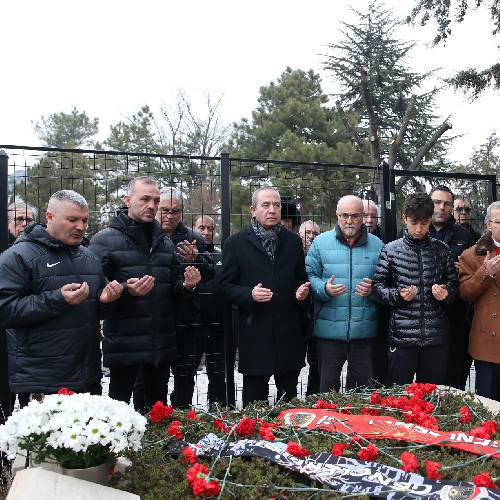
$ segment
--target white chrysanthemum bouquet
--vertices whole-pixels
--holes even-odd
[[[126,403],[114,400],[108,397],[85,394],[74,394],[64,389],[57,394],[45,396],[42,402],[32,401],[24,408],[14,413],[0,429],[0,451],[4,452],[9,459],[13,459],[20,449],[26,450],[31,460],[37,462],[52,462],[71,469],[92,467],[110,461],[118,454],[127,449],[138,450],[141,446],[141,440],[146,427],[146,418],[138,413]]]

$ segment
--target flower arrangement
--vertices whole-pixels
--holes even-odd
[[[136,412],[128,404],[106,397],[87,394],[76,394],[66,389],[61,389],[58,394],[48,395],[41,401],[31,401],[27,406],[10,416],[5,424],[0,427],[0,449],[12,460],[20,450],[26,450],[31,459],[36,463],[45,462],[54,462],[65,468],[72,469],[93,467],[110,461],[114,456],[126,450],[138,451],[141,447],[141,440],[146,428],[146,418]]]

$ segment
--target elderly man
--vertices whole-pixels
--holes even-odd
[[[469,201],[459,198],[455,198],[454,202],[453,215],[456,222],[461,226],[468,230],[471,234],[475,242],[482,236],[472,227],[471,220],[471,207]]]
[[[369,200],[363,200],[363,223],[369,233],[374,235],[381,239],[382,239],[382,229],[378,222],[378,207],[373,201]]]
[[[46,216],[46,226],[39,224],[30,225],[17,239],[14,245],[2,254],[0,261],[0,321],[7,329],[10,388],[15,393],[54,393],[61,387],[67,387],[73,390],[100,393],[101,370],[100,357],[100,329],[99,320],[103,314],[102,306],[119,298],[123,287],[116,281],[107,284],[99,259],[81,245],[88,223],[89,212],[87,203],[83,197],[74,191],[64,190],[53,194],[49,201]]]
[[[8,222],[9,240],[9,244],[13,244],[16,239],[28,225],[35,221],[37,214],[37,210],[29,204],[20,202],[9,204],[8,209]]]
[[[319,226],[315,221],[309,220],[304,222],[300,225],[298,233],[302,241],[304,252],[306,255],[315,238],[319,235],[321,231]]]
[[[468,249],[461,255],[459,274],[459,293],[463,299],[474,303],[474,315],[470,335],[469,352],[474,360],[476,372],[476,393],[482,396],[500,401],[500,202],[496,201],[487,207],[487,230],[474,247]]]
[[[304,362],[303,308],[308,304],[303,301],[308,297],[310,285],[305,272],[302,244],[298,235],[285,229],[281,223],[281,202],[279,193],[276,189],[267,187],[256,190],[252,195],[251,225],[227,239],[223,251],[223,263],[220,281],[222,296],[239,307],[238,319],[239,331],[239,370],[243,375],[243,402],[245,406],[254,400],[267,400],[269,378],[274,375],[279,398],[289,401],[296,396],[298,377]]]
[[[200,330],[200,313],[198,301],[198,294],[193,294],[189,300],[184,300],[178,305],[176,313],[177,345],[177,353],[174,368],[174,391],[171,396],[172,403],[179,408],[186,408],[191,407],[195,383],[195,377],[200,360],[199,355],[202,341],[198,338],[203,334]],[[206,281],[214,276],[214,267],[205,242],[202,236],[183,223],[183,200],[181,192],[177,188],[169,187],[161,190],[160,202],[156,218],[165,233],[171,240],[176,248],[177,255],[182,267],[191,265],[200,271],[202,280]]]
[[[475,240],[469,231],[455,222],[452,214],[454,199],[454,195],[447,186],[437,186],[430,193],[434,206],[434,211],[429,231],[430,236],[447,244],[450,249],[452,259],[457,270],[459,257],[463,251],[474,245]],[[464,390],[469,373],[472,361],[468,353],[468,343],[471,315],[470,309],[467,304],[458,298],[455,302],[446,308],[453,334],[450,346],[450,360],[454,360],[448,364],[448,374],[445,384]]]
[[[334,229],[319,235],[314,241],[306,257],[306,267],[313,291],[315,308],[315,319],[314,334],[317,338],[320,380],[320,393],[334,389],[339,392],[341,371],[346,359],[348,362],[347,389],[369,384],[373,377],[373,359],[374,340],[378,331],[377,308],[369,298],[372,292],[372,278],[383,243],[380,239],[369,233],[363,223],[363,207],[362,200],[354,195],[341,197],[337,205],[338,222]]]
[[[160,192],[154,179],[143,176],[130,180],[124,200],[126,207],[119,210],[107,228],[99,232],[92,238],[89,248],[101,259],[106,277],[124,284],[125,290],[121,298],[116,303],[111,318],[105,322],[103,346],[104,365],[110,368],[109,396],[129,403],[138,372],[142,369],[145,397],[139,404],[135,401],[136,408],[143,411],[159,400],[167,402],[169,373],[175,359],[176,335],[174,316],[179,295],[190,295],[200,279],[199,272],[192,266],[185,267],[183,275],[172,243],[164,234],[155,217],[160,200]]]

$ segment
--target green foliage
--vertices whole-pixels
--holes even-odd
[[[198,420],[189,420],[184,411],[177,411],[163,423],[148,426],[143,442],[143,451],[128,454],[133,464],[123,476],[115,477],[114,484],[118,487],[137,494],[146,499],[192,498],[192,493],[185,478],[189,465],[166,453],[162,446],[176,443],[175,439],[165,434],[166,427],[175,419],[180,421],[185,441],[193,443],[212,431],[229,440],[239,439],[215,430],[214,423],[215,418],[223,417],[227,425],[235,425],[243,416],[258,417],[269,422],[276,421],[279,412],[290,407],[313,407],[318,399],[334,403],[344,408],[348,403],[353,414],[359,414],[362,408],[369,404],[371,389],[364,392],[352,392],[340,394],[334,392],[308,397],[306,401],[293,400],[291,404],[279,404],[270,408],[264,403],[254,403],[242,411],[231,411],[218,408],[212,412],[198,412]],[[222,481],[227,478],[220,498],[236,498],[246,499],[275,497],[280,499],[333,498],[342,496],[324,486],[301,475],[256,458],[219,458],[212,460],[202,458],[198,460],[210,469],[210,477]],[[395,467],[401,467],[400,455],[405,449],[416,454],[420,464],[420,473],[425,475],[424,461],[428,459],[442,463],[443,479],[471,481],[473,476],[485,470],[493,477],[499,476],[497,459],[479,457],[456,449],[386,439],[372,441],[384,453],[380,453],[375,461]],[[430,399],[435,406],[434,414],[438,416],[440,428],[448,431],[460,429],[467,431],[487,420],[498,418],[476,401],[473,395],[455,395],[449,391],[433,395]],[[282,442],[297,441],[312,452],[330,452],[333,444],[349,441],[344,434],[315,430],[281,427],[274,431],[277,440]],[[467,424],[458,422],[460,406],[468,406],[472,413],[472,421]],[[345,456],[356,458],[359,447],[353,445],[347,449]],[[401,395],[406,394],[400,387],[385,390],[385,394]],[[402,419],[400,410],[391,410],[389,414]],[[500,428],[493,438],[500,438]],[[368,444],[364,441],[360,446]]]
[[[422,92],[420,90],[425,81],[432,73],[421,74],[412,72],[406,60],[415,43],[399,41],[396,33],[401,24],[390,9],[385,9],[372,1],[364,12],[352,9],[357,19],[352,23],[343,23],[342,39],[337,43],[329,44],[330,51],[325,60],[325,69],[331,72],[341,86],[342,92],[337,96],[344,109],[349,109],[360,117],[358,132],[363,140],[367,142],[369,138],[369,113],[362,96],[361,83],[363,70],[367,76],[367,89],[375,117],[375,124],[380,142],[381,156],[388,155],[390,146],[400,128],[412,94],[421,93],[416,97],[415,110],[398,153],[397,161],[401,168],[408,168],[418,152],[429,140],[436,128],[435,101],[438,91]],[[446,151],[445,141],[439,141],[424,160],[438,166],[443,162]],[[380,158],[376,158],[375,163],[379,164]]]
[[[470,7],[474,9],[487,6],[493,26],[492,35],[496,36],[500,30],[500,13],[498,0],[461,0],[455,3],[456,8],[453,13],[451,0],[415,0],[415,5],[407,19],[408,23],[417,22],[424,27],[432,18],[437,24],[437,31],[432,43],[436,45],[445,42],[452,33],[452,23],[462,23]],[[483,70],[472,68],[465,69],[458,72],[452,77],[447,80],[453,87],[471,93],[472,98],[477,98],[487,87],[491,86],[495,89],[500,89],[500,64],[496,63]]]

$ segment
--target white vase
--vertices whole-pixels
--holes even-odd
[[[74,469],[62,468],[62,474],[106,486],[109,482],[108,477],[108,465],[109,464],[105,463],[100,465],[92,467],[80,469]]]

